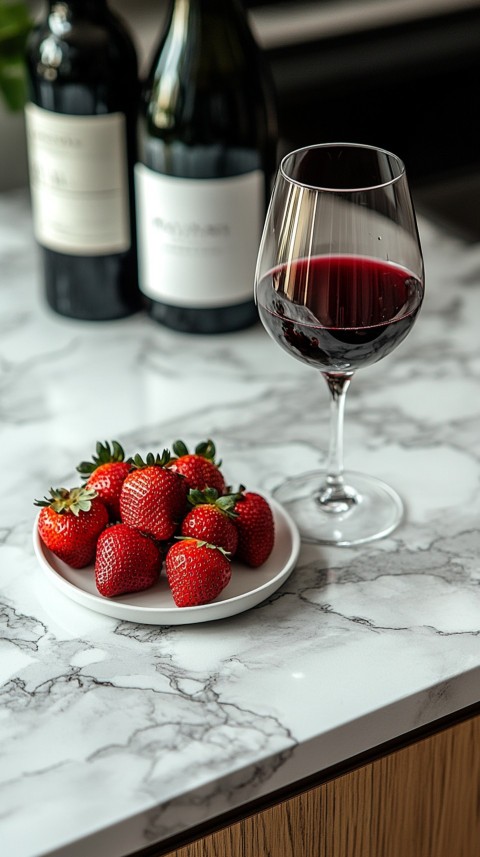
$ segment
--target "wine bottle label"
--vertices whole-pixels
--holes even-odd
[[[125,119],[124,114],[116,113],[99,116],[78,116],[57,114],[30,103],[26,108],[26,123],[31,193],[35,236],[42,246],[65,254],[86,255],[98,255],[123,252],[129,249],[131,241],[129,216]]]
[[[148,297],[171,305],[195,308],[229,306],[253,298],[254,273],[264,214],[264,175],[259,169],[240,176],[215,179],[183,179],[160,174],[141,164],[137,164],[135,170],[139,255],[140,287]]]

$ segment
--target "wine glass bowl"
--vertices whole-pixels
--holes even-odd
[[[346,392],[354,373],[384,358],[398,346],[412,329],[422,303],[424,286],[423,261],[413,205],[403,163],[396,155],[371,146],[342,143],[311,146],[292,152],[283,159],[276,178],[259,251],[255,282],[255,295],[261,321],[272,338],[293,357],[320,370],[330,389],[332,410],[329,455],[326,475],[314,473],[289,480],[277,489],[276,496],[289,507],[296,518],[303,540],[331,544],[353,545],[386,535],[400,523],[404,504],[390,486],[370,476],[343,473],[343,414]]]

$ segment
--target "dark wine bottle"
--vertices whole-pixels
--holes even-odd
[[[171,0],[163,33],[143,88],[140,105],[139,140],[139,161],[135,170],[139,253],[139,281],[150,315],[165,325],[185,332],[214,333],[236,330],[253,324],[258,318],[253,299],[253,284],[256,259],[276,155],[276,113],[273,87],[265,59],[251,31],[241,0]]]
[[[105,320],[129,315],[141,306],[141,297],[138,287],[133,173],[136,156],[136,132],[139,88],[136,51],[127,30],[103,0],[64,0],[47,3],[47,16],[34,27],[27,45],[27,65],[30,100],[26,107],[27,137],[32,204],[35,235],[41,248],[47,302],[59,314],[80,319]]]

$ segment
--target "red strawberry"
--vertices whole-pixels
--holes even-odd
[[[172,448],[177,458],[171,460],[170,466],[172,470],[182,474],[186,478],[189,488],[202,491],[207,487],[215,488],[221,495],[225,489],[225,480],[219,468],[221,462],[215,463],[215,446],[213,440],[208,440],[197,445],[194,453],[189,453],[187,447],[181,440],[177,440]]]
[[[95,567],[95,576],[97,589],[103,596],[112,597],[126,593],[140,591],[151,587],[158,579],[162,562],[160,550],[152,539],[129,525],[120,523],[109,527],[101,534],[97,544]]]
[[[238,534],[234,522],[236,515],[234,511],[235,495],[229,495],[219,496],[218,491],[212,488],[206,488],[204,492],[193,490],[189,491],[188,500],[194,508],[184,518],[181,529],[182,536],[191,537],[207,542],[222,548],[229,553],[230,557],[234,555],[238,545]]]
[[[35,505],[42,507],[38,519],[38,530],[40,538],[49,550],[73,568],[82,568],[93,562],[98,538],[109,522],[107,508],[93,490],[81,487],[68,490],[64,488],[50,489],[51,497],[35,501]]]
[[[186,511],[187,485],[184,478],[166,466],[171,459],[169,450],[164,450],[162,456],[149,453],[144,462],[140,455],[135,455],[132,463],[133,469],[127,476],[123,484],[120,496],[120,506],[121,520],[158,540],[167,540],[174,534]]]
[[[274,523],[272,511],[267,501],[261,496],[252,492],[245,492],[242,485],[235,504],[235,510],[238,516],[235,521],[239,537],[237,552],[237,559],[254,568],[263,564],[268,558],[273,548],[274,542]]]
[[[222,549],[195,539],[186,539],[176,542],[169,550],[166,557],[166,573],[175,603],[178,607],[196,606],[208,603],[214,600],[228,584],[231,578],[231,570],[230,563]]]
[[[86,486],[93,489],[104,502],[110,514],[111,520],[116,521],[120,519],[120,506],[119,501],[121,489],[124,480],[131,469],[131,459],[125,460],[124,450],[120,444],[114,440],[111,448],[108,442],[104,444],[97,442],[96,447],[96,453],[91,462],[82,462],[77,466],[77,470],[87,481]]]

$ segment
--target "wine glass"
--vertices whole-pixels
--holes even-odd
[[[255,277],[255,295],[261,321],[272,338],[292,356],[321,371],[332,397],[329,455],[325,474],[315,472],[287,479],[274,494],[292,512],[304,541],[324,544],[355,545],[385,536],[394,530],[403,517],[403,502],[392,488],[374,476],[343,472],[343,419],[346,393],[355,372],[378,361],[398,346],[411,330],[422,303],[424,290],[423,262],[415,216],[404,165],[396,155],[372,146],[348,143],[312,145],[287,154],[280,164],[272,194],[260,246]]]

